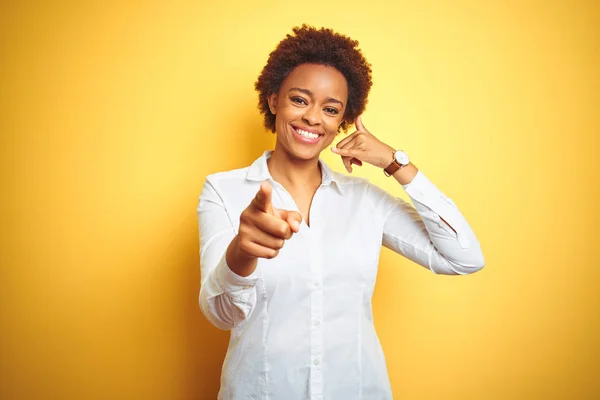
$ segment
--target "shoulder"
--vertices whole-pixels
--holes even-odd
[[[354,197],[360,197],[364,201],[377,208],[387,209],[398,201],[398,198],[372,182],[368,179],[362,177],[350,176],[335,172],[333,172],[334,179],[340,186],[345,196]]]
[[[220,197],[231,195],[231,193],[237,191],[244,185],[249,167],[245,167],[237,169],[215,173],[207,175],[200,195],[201,198],[212,195],[217,195]]]
[[[363,177],[351,176],[340,173],[331,170],[331,175],[336,182],[345,187],[354,188],[365,187],[371,184],[368,179]]]
[[[357,195],[367,195],[373,192],[373,189],[377,189],[379,188],[369,181],[369,179],[363,177],[351,176],[336,172],[332,171],[332,175],[334,180],[340,187],[345,194],[350,196]]]
[[[218,184],[222,182],[233,181],[245,180],[249,167],[242,168],[226,171],[219,172],[207,175],[206,181],[214,185]]]

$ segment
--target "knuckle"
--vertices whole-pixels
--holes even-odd
[[[254,224],[251,218],[247,217],[243,219],[245,220],[241,220],[240,223],[239,231],[247,234],[251,233],[254,226]]]
[[[251,237],[255,236],[255,231],[252,227],[248,226],[240,226],[240,228],[238,232],[238,236],[239,235],[241,240],[243,240],[247,242],[251,241]]]
[[[243,211],[240,216],[240,221],[244,223],[245,223],[249,222],[250,218],[250,211],[247,209]]]
[[[283,236],[287,235],[289,229],[288,228],[287,224],[285,225],[281,225],[279,228],[278,233],[282,235]]]
[[[241,249],[244,253],[248,253],[250,252],[249,243],[245,240],[240,240],[239,245],[240,251]]]

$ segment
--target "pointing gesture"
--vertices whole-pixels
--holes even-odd
[[[278,214],[272,205],[272,188],[270,184],[263,182],[260,187],[255,197],[252,201],[252,205],[257,209],[266,213],[274,216],[278,216]]]
[[[269,183],[263,182],[259,190],[249,206],[243,211],[240,217],[240,224],[238,234],[238,250],[247,257],[252,258],[272,258],[276,257],[283,246],[286,240],[290,239],[294,233],[298,232],[302,218],[297,211],[279,210],[273,207],[272,202],[272,188]]]
[[[380,168],[385,168],[392,163],[394,149],[378,139],[365,128],[362,122],[361,116],[358,116],[355,122],[356,131],[341,141],[334,147],[330,148],[333,152],[341,156],[345,167],[348,172],[352,173],[352,164],[362,166],[363,161]]]

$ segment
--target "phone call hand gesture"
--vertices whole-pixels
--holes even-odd
[[[380,140],[367,130],[363,124],[360,115],[355,122],[356,131],[339,142],[336,146],[331,148],[334,153],[340,155],[347,171],[351,173],[353,164],[360,166],[365,162],[380,168],[385,168],[391,164],[393,160],[394,149],[390,146]]]

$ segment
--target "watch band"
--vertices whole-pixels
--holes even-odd
[[[403,167],[403,165],[399,163],[396,159],[395,155],[395,151],[392,153],[393,159],[392,163],[389,166],[384,169],[384,174],[389,177]]]
[[[389,177],[399,170],[403,166],[400,164],[395,160],[388,166],[388,167],[384,169],[384,171],[385,175]]]

